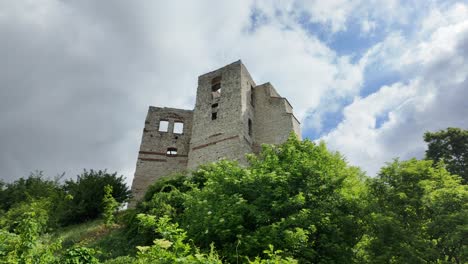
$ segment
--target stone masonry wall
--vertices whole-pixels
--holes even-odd
[[[255,113],[256,121],[254,124],[255,138],[256,144],[279,144],[284,142],[288,137],[290,132],[294,131],[299,138],[301,137],[300,131],[299,122],[293,115],[291,106],[287,100],[279,95],[270,83],[266,83],[255,87],[255,98],[256,102]]]
[[[132,193],[134,197],[128,206],[133,207],[135,202],[141,199],[149,186],[157,179],[163,176],[186,170],[188,160],[189,144],[191,135],[193,111],[169,108],[150,107],[146,119],[134,178],[132,186]],[[174,122],[183,122],[183,133],[179,134],[174,133]],[[159,131],[160,121],[168,121],[169,125],[166,133]],[[177,154],[168,154],[168,148],[172,148],[177,150]]]
[[[194,112],[192,136],[190,147],[188,169],[191,170],[202,164],[216,161],[222,158],[233,160],[237,160],[244,164],[244,153],[251,152],[251,150],[244,142],[244,136],[245,124],[242,119],[242,95],[241,62],[237,61],[218,70],[199,76],[196,103]],[[221,90],[219,94],[213,94],[213,88],[217,82],[219,80]],[[212,118],[213,113],[216,113],[216,119]]]

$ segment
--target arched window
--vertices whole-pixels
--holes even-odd
[[[168,156],[176,156],[177,154],[177,148],[176,148],[170,147],[172,148],[168,148],[166,154]]]

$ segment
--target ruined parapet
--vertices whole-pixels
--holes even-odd
[[[150,107],[147,115],[138,157],[135,174],[132,185],[132,193],[134,197],[128,207],[134,207],[136,201],[141,199],[149,186],[157,179],[163,176],[177,172],[181,172],[187,169],[189,146],[191,135],[193,111],[170,108]]]

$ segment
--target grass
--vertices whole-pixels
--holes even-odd
[[[87,246],[91,241],[95,240],[98,236],[98,234],[102,235],[104,234],[103,230],[104,224],[103,226],[103,221],[99,219],[100,220],[93,220],[79,224],[69,226],[59,229],[55,232],[58,239],[61,239],[63,248],[66,249],[70,247],[75,244],[82,246]]]
[[[129,244],[128,238],[126,235],[126,230],[123,225],[115,224],[109,227],[104,224],[103,220],[99,219],[97,220],[92,220],[87,222],[58,229],[55,233],[55,237],[62,240],[62,250],[64,251],[74,246],[83,246],[96,249],[100,253],[96,256],[102,261],[120,256],[129,255],[135,255],[136,250],[134,246]]]

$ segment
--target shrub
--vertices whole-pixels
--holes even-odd
[[[64,264],[95,264],[99,263],[98,259],[95,256],[96,252],[97,253],[95,249],[84,247],[73,247],[75,248],[68,249],[64,255],[63,254],[62,259],[60,262]]]
[[[44,201],[32,201],[31,204],[23,204],[16,209],[14,214],[16,217],[15,221],[9,219],[10,223],[15,223],[0,230],[0,263],[39,263],[37,264],[53,263],[57,261],[56,253],[61,247],[61,241],[52,242],[49,236],[40,236],[43,232],[47,220],[48,212],[43,208],[47,208]],[[13,229],[13,231],[7,229]]]
[[[107,184],[104,188],[103,208],[104,209],[103,216],[105,224],[108,226],[112,225],[114,222],[114,214],[119,204],[112,195],[112,186],[108,185]]]
[[[39,171],[31,174],[26,178],[21,178],[11,183],[6,184],[0,181],[0,209],[7,211],[16,204],[23,202],[27,202],[36,199],[46,198],[58,200],[63,196],[61,188],[57,178],[56,180],[51,180],[45,179],[43,173]]]

